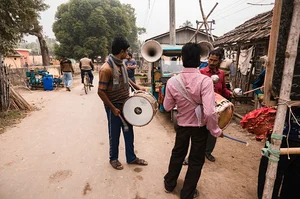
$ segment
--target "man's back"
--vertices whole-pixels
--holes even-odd
[[[80,61],[81,65],[81,69],[84,70],[91,70],[92,68],[91,63],[92,63],[91,59],[90,59],[86,57],[82,58]]]

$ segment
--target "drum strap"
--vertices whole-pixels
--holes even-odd
[[[203,126],[203,124],[201,124],[202,114],[202,104],[197,104],[193,99],[188,97],[188,91],[187,91],[185,86],[180,75],[180,74],[175,77],[176,81],[175,88],[176,86],[176,88],[183,96],[185,98],[195,106],[195,110],[196,116],[198,120],[198,124],[199,126]]]
[[[177,85],[176,87],[177,89],[183,96],[185,98],[193,104],[193,105],[198,106],[198,105],[193,99],[188,97],[188,91],[186,89],[186,87],[185,87],[181,77],[180,74],[175,77],[175,78],[177,81]],[[178,84],[179,82],[179,86]]]

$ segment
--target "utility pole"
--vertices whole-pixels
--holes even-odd
[[[193,36],[190,38],[189,42],[191,42],[198,33],[204,24],[203,22],[197,29]],[[218,4],[217,2],[215,5],[206,17],[205,16],[206,20],[207,20],[214,10]],[[200,7],[201,10],[202,3],[203,2],[199,1]]]
[[[169,0],[169,15],[170,23],[169,21],[170,25],[170,45],[176,45],[176,34],[175,17],[175,0]]]

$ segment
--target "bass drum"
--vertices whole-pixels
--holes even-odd
[[[222,96],[216,93],[215,94],[216,106],[216,110],[218,117],[218,122],[219,126],[223,131],[229,125],[231,120],[233,116],[234,109],[234,105],[228,100]]]
[[[158,109],[158,104],[156,99],[152,94],[142,91],[134,91],[132,96],[129,97],[125,102],[123,106],[123,114],[126,121],[134,126],[138,126],[140,127],[149,124],[155,115]]]

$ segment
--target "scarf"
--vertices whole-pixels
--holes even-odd
[[[124,85],[125,89],[129,89],[128,76],[127,71],[125,65],[122,60],[118,59],[118,58],[111,54],[110,54],[108,59],[109,59],[113,66],[113,91],[115,91],[119,89],[120,87],[119,81],[119,77],[118,66],[120,66],[122,75],[123,75]]]

